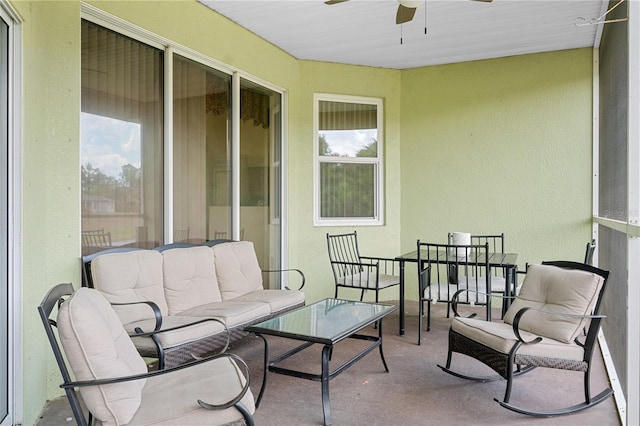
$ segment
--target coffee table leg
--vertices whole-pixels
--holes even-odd
[[[378,324],[379,330],[379,350],[382,361],[386,372],[388,373],[389,371],[384,355],[383,351],[382,342],[382,325],[383,321],[381,319]]]
[[[325,426],[331,425],[332,423],[330,403],[329,394],[329,362],[332,350],[332,345],[324,345],[322,353],[322,371],[321,375],[322,393],[322,398],[324,421]]]
[[[266,388],[268,371],[269,366],[268,347],[267,341],[265,337],[260,334],[255,334],[262,339],[264,343],[264,363],[263,380],[261,388],[255,405],[256,409],[259,407],[263,395]]]

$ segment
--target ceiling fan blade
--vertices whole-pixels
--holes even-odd
[[[416,8],[412,8],[404,6],[400,3],[399,5],[396,16],[396,24],[402,24],[408,22],[412,20],[415,14],[416,10]]]
[[[325,4],[330,5],[336,4],[348,1],[350,0],[329,0],[324,2]],[[487,0],[482,0],[485,1]]]
[[[485,2],[489,3],[493,1],[494,0],[472,0],[475,1]]]

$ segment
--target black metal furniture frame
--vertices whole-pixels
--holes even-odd
[[[254,333],[264,341],[265,348],[264,355],[264,372],[263,383],[256,404],[258,408],[266,387],[268,371],[314,381],[322,381],[322,400],[324,420],[324,425],[332,425],[329,391],[329,381],[344,371],[369,353],[378,348],[385,371],[389,372],[382,348],[382,321],[384,317],[397,309],[395,306],[342,300],[338,299],[326,299],[316,303],[285,314],[280,317],[247,327],[244,330]],[[366,305],[384,307],[386,308],[353,324],[349,323],[343,327],[339,325],[334,334],[325,336],[315,333],[302,333],[294,328],[289,329],[281,324],[287,324],[287,318],[311,311],[323,305],[329,310],[341,305],[346,307]],[[324,345],[321,357],[321,374],[314,374],[302,371],[285,368],[276,365],[309,347],[315,344]],[[350,338],[371,341],[370,345],[338,367],[330,371],[330,362],[335,345],[346,338]],[[304,343],[270,360],[268,342],[264,335],[268,335],[304,341]],[[373,324],[377,324],[378,336],[358,334],[361,329]],[[326,321],[334,321],[327,316]]]

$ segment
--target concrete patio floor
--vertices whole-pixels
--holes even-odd
[[[423,334],[423,345],[417,346],[417,303],[408,303],[406,333],[403,337],[398,335],[398,317],[395,313],[384,319],[384,351],[390,372],[385,373],[378,351],[372,352],[330,382],[331,409],[334,425],[415,425],[422,424],[445,425],[558,425],[603,426],[620,424],[613,397],[581,413],[568,416],[542,419],[521,415],[502,408],[492,398],[502,398],[506,382],[502,380],[484,383],[470,382],[444,373],[436,365],[446,363],[447,336],[450,320],[446,318],[446,305],[433,306],[431,331]],[[270,374],[263,400],[255,415],[256,425],[321,425],[323,421],[320,383],[276,374]],[[582,373],[539,368],[514,380],[511,403],[530,408],[549,409],[576,404],[583,400]],[[230,351],[238,354],[249,364],[251,371],[251,388],[256,398],[262,382],[264,344],[258,337],[251,336],[233,345]],[[39,421],[38,426],[75,424],[67,400],[63,397],[48,403]],[[312,372],[319,372],[320,348],[312,347],[289,359],[290,366],[304,366]],[[456,370],[488,376],[493,372],[480,363],[456,353],[452,366]],[[597,394],[609,384],[599,350],[592,374],[592,395]],[[346,340],[335,347],[332,362],[339,365],[341,359],[347,359],[364,343],[354,340]],[[272,357],[293,346],[292,342],[276,338],[268,338]],[[377,333],[372,327],[369,333]]]

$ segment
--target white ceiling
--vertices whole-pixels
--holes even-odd
[[[402,25],[394,24],[398,0],[353,0],[328,6],[321,0],[198,0],[204,4],[299,59],[313,60],[400,69],[593,46],[598,44],[602,25],[575,25],[593,20],[606,13],[607,0],[494,0],[490,3],[467,0],[425,0],[412,21]],[[427,31],[425,36],[425,10]]]

